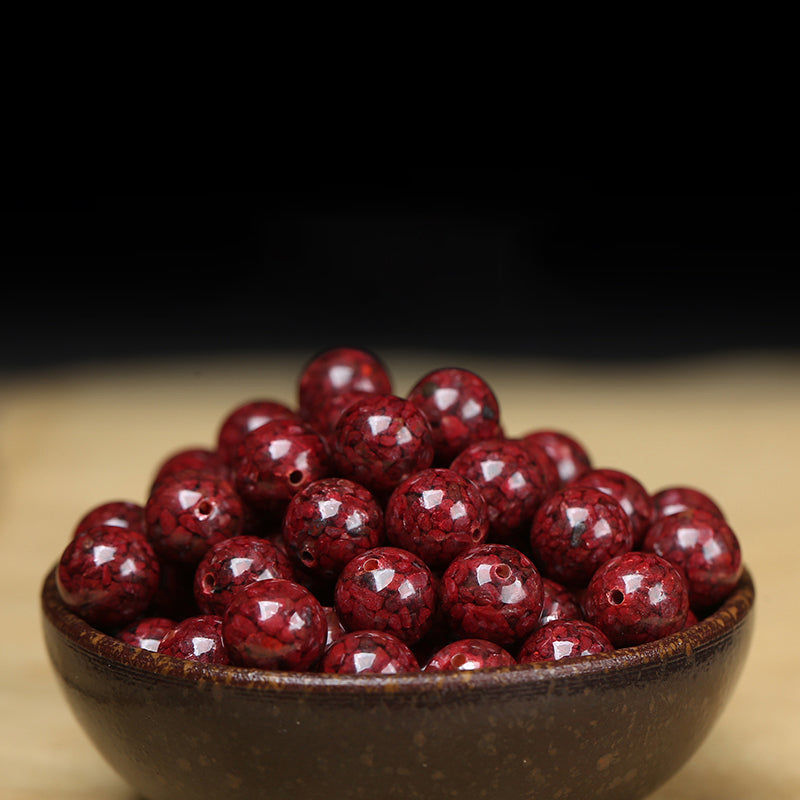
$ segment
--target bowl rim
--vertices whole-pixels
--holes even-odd
[[[653,642],[617,649],[609,653],[551,661],[448,672],[418,672],[388,675],[277,671],[229,665],[206,664],[141,649],[94,628],[67,608],[58,593],[55,577],[57,564],[45,575],[40,596],[43,621],[50,624],[71,646],[86,651],[98,659],[171,682],[216,685],[256,692],[306,693],[311,690],[327,694],[375,693],[379,695],[462,693],[466,690],[484,691],[509,686],[552,687],[554,683],[582,682],[591,677],[629,682],[634,673],[661,669],[674,662],[689,661],[733,636],[752,615],[755,599],[755,588],[751,572],[744,566],[736,587],[717,609],[692,626]]]

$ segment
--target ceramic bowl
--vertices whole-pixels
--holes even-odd
[[[753,628],[754,586],[746,570],[737,588],[720,609],[690,629],[649,644],[579,659],[467,672],[386,676],[270,672],[244,668],[200,665],[135,648],[95,630],[65,608],[58,595],[52,571],[45,579],[41,594],[46,647],[74,715],[102,755],[128,784],[147,800],[198,800],[226,798],[289,800],[488,798],[645,798],[684,764],[708,733],[732,693],[746,657]]]

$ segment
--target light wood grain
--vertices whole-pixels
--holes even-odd
[[[470,359],[434,352],[384,354],[400,394],[429,368],[453,362],[480,371],[496,388],[507,432],[515,434],[538,427],[557,427],[572,433],[586,444],[596,465],[617,467],[635,474],[651,491],[676,482],[704,488],[724,506],[758,586],[756,632],[749,660],[731,702],[702,747],[681,772],[653,795],[654,800],[750,800],[755,797],[790,800],[800,797],[800,707],[797,593],[800,546],[797,505],[800,500],[800,361],[792,355],[746,353],[641,366],[591,367],[571,364],[481,358]],[[42,642],[38,603],[39,582],[60,553],[78,518],[92,506],[110,499],[143,500],[156,463],[171,451],[190,445],[213,445],[220,419],[237,404],[259,396],[295,403],[295,381],[308,353],[287,353],[178,362],[96,363],[47,372],[0,376],[0,562],[3,566],[0,611],[0,797],[7,800],[134,800],[134,795],[99,757],[71,715],[55,683]]]

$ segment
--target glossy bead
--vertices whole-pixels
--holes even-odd
[[[159,584],[160,563],[153,548],[141,532],[114,526],[100,526],[79,533],[71,539],[63,551],[56,572],[56,585],[66,607],[92,625],[101,628],[121,627],[140,617],[147,611]]]
[[[533,562],[517,549],[502,543],[485,543],[469,549],[456,556],[442,575],[440,587],[441,609],[454,635],[459,638],[482,638],[504,646],[520,642],[538,625],[543,603],[543,591],[541,577]]]
[[[556,465],[562,487],[580,475],[592,468],[591,458],[584,444],[579,441],[574,437],[562,431],[545,429],[530,432],[521,437],[525,443],[531,443],[540,446]]]
[[[164,478],[154,486],[145,505],[146,535],[161,558],[186,565],[196,565],[212,545],[240,533],[243,513],[241,501],[232,484],[218,474],[187,470]]]
[[[530,530],[530,542],[533,559],[544,575],[568,586],[584,585],[599,566],[610,558],[631,550],[633,546],[633,536],[628,516],[618,501],[601,490],[590,487],[566,486],[549,496],[538,510]]]
[[[350,631],[329,646],[320,661],[319,672],[345,674],[393,674],[410,673],[419,671],[419,664],[414,654],[406,644],[395,636],[385,631],[374,630]]]
[[[291,419],[300,422],[300,417],[298,413],[284,404],[274,400],[264,399],[258,399],[241,404],[228,413],[220,425],[217,436],[217,452],[224,462],[232,466],[238,450],[239,446],[246,435],[253,430],[275,419]]]
[[[334,606],[323,606],[327,622],[326,649],[334,642],[342,638],[347,632],[340,620]]]
[[[517,654],[517,661],[522,664],[543,661],[555,661],[589,655],[612,652],[614,648],[607,636],[597,627],[583,620],[553,620],[538,628],[524,641]]]
[[[490,529],[489,540],[507,542],[522,534],[526,534],[536,511],[546,494],[544,477],[541,471],[518,442],[502,439],[491,439],[470,445],[453,460],[450,468],[470,480],[477,485],[487,505]]]
[[[414,645],[432,629],[437,609],[437,595],[434,577],[425,562],[412,553],[392,546],[381,546],[355,557],[342,570],[336,582],[334,593],[334,604],[340,620],[348,631],[371,629],[385,631],[392,634],[408,645]]]
[[[92,508],[83,515],[73,530],[73,537],[82,531],[102,525],[108,525],[132,529],[140,532],[144,530],[144,507],[136,502],[124,500],[106,502]]]
[[[162,637],[157,649],[159,654],[207,664],[227,665],[231,663],[227,653],[222,633],[222,619],[215,615],[196,615],[180,621]]]
[[[294,579],[294,569],[289,557],[270,540],[254,536],[240,535],[220,541],[208,550],[194,572],[193,592],[198,607],[203,614],[222,615],[236,593],[251,583],[263,580],[279,578],[290,580]]]
[[[696,488],[685,486],[670,486],[661,489],[652,495],[652,500],[654,509],[653,522],[657,519],[690,509],[697,509],[714,514],[724,519],[725,515],[717,502],[706,493]]]
[[[337,473],[364,486],[379,497],[386,497],[400,483],[414,473],[432,465],[434,455],[431,428],[424,414],[412,403],[400,397],[384,394],[371,394],[363,397],[348,407],[340,416],[332,435],[333,462]]]
[[[475,442],[503,437],[499,405],[493,390],[483,378],[471,371],[455,367],[446,367],[431,371],[417,381],[406,397],[423,411],[432,428],[435,457],[433,462],[438,466],[447,466],[462,451]]]
[[[578,620],[583,619],[583,611],[577,596],[571,591],[559,583],[549,578],[543,577],[543,606],[539,622],[540,626],[555,620]]]
[[[313,482],[300,491],[291,499],[284,514],[282,528],[283,539],[294,560],[305,569],[324,578],[335,578],[344,566],[356,556],[382,544],[384,540],[384,515],[382,506],[366,488],[348,479],[332,477]]]
[[[533,440],[530,436],[512,439],[525,449],[531,459],[539,468],[544,478],[545,492],[546,496],[557,490],[562,485],[560,475],[556,463],[548,454],[542,445]]]
[[[130,624],[116,634],[118,639],[132,645],[153,652],[157,652],[160,641],[177,624],[174,620],[162,617],[145,617]]]
[[[308,670],[316,663],[324,651],[327,638],[327,621],[324,608],[312,593],[293,581],[274,579],[252,583],[234,596],[223,617],[223,637],[232,662],[239,665],[273,670],[296,671]]]
[[[636,549],[641,545],[644,535],[652,520],[654,512],[653,503],[649,493],[638,479],[624,471],[608,468],[594,468],[577,477],[571,482],[571,486],[589,486],[605,492],[619,502],[629,518],[633,535],[633,545]]]
[[[444,569],[455,556],[466,548],[485,541],[489,531],[488,509],[479,488],[469,479],[451,469],[443,468],[429,468],[415,473],[396,487],[386,504],[385,519],[387,540],[393,545],[415,553],[433,569]]]
[[[643,549],[661,556],[681,569],[687,579],[690,604],[694,610],[703,613],[718,605],[733,591],[742,573],[741,549],[737,536],[726,521],[716,514],[696,509],[688,509],[657,520],[649,529],[644,540]]]
[[[331,434],[342,411],[357,396],[362,393],[392,394],[392,380],[384,363],[374,354],[359,348],[337,347],[326,350],[312,358],[302,369],[298,382],[298,403],[299,413],[304,421],[324,436]]]
[[[268,516],[281,517],[292,497],[304,487],[315,481],[328,476],[330,468],[328,446],[324,439],[309,426],[286,419],[277,419],[255,429],[245,436],[239,448],[235,462],[235,486],[245,504]]]
[[[157,468],[150,487],[150,492],[158,484],[165,479],[187,471],[192,471],[212,473],[229,480],[231,476],[229,468],[216,450],[199,447],[191,447],[176,451],[164,458]]]
[[[474,638],[457,640],[443,646],[429,658],[422,670],[428,672],[465,671],[495,667],[515,665],[517,661],[506,649],[495,643],[487,640]]]
[[[583,604],[586,620],[602,630],[615,647],[626,647],[656,640],[683,629],[689,609],[688,590],[684,576],[677,567],[654,553],[632,551],[615,557],[604,563],[593,575],[586,589]]]

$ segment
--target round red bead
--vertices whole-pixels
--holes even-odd
[[[682,572],[668,561],[653,553],[634,551],[614,557],[606,562],[595,572],[586,589],[583,599],[583,606],[586,619],[604,632],[615,647],[624,647],[656,640],[683,629],[689,609],[688,589]]]
[[[653,509],[654,507],[653,521],[683,511],[693,509],[701,510],[718,516],[724,519],[725,515],[717,502],[706,493],[693,487],[683,486],[670,486],[661,489],[652,495]]]
[[[275,670],[299,671],[311,669],[325,650],[328,629],[326,616],[323,606],[311,592],[295,582],[281,579],[271,579],[250,584],[235,595],[223,616],[223,637],[232,662],[239,665]]]
[[[391,544],[415,553],[434,569],[444,569],[456,555],[468,547],[485,542],[489,532],[489,520],[488,509],[479,488],[469,479],[451,469],[443,468],[429,468],[415,473],[397,486],[387,501],[385,513],[386,535]]]
[[[558,472],[561,486],[565,485],[587,471],[592,468],[591,459],[586,447],[574,437],[562,431],[544,429],[530,432],[521,437],[525,444],[534,444],[540,446],[547,454],[556,466]]]
[[[530,663],[542,661],[558,661],[563,659],[610,652],[614,649],[608,637],[597,627],[583,620],[553,620],[543,625],[536,630],[524,641],[517,654],[518,663]]]
[[[132,529],[140,532],[144,530],[144,508],[141,504],[131,501],[120,500],[105,502],[88,510],[78,522],[73,530],[73,536],[82,531],[102,525],[108,525]]]
[[[300,421],[300,415],[285,404],[272,400],[260,399],[247,402],[236,407],[224,418],[217,435],[217,451],[220,457],[225,463],[232,465],[235,459],[240,445],[246,435],[257,428],[275,419],[289,419]]]
[[[210,473],[229,480],[231,476],[228,466],[217,451],[200,447],[190,447],[174,452],[160,462],[150,487],[150,491],[163,480],[187,471]]]
[[[415,644],[430,631],[434,623],[437,607],[437,595],[435,579],[425,562],[411,552],[391,546],[380,546],[355,557],[342,570],[336,582],[334,593],[334,604],[341,622],[348,631],[369,629],[382,630],[392,634],[408,645]]]
[[[68,608],[90,624],[105,628],[125,626],[145,613],[154,597],[159,584],[160,564],[154,549],[141,532],[115,526],[103,525],[80,532],[71,539],[62,553],[56,572],[56,585],[63,602]]]
[[[513,665],[517,663],[516,659],[504,648],[497,643],[482,639],[471,638],[457,640],[444,645],[431,656],[423,667],[425,672],[463,671]]]
[[[175,627],[176,622],[170,618],[158,617],[145,617],[130,624],[117,633],[117,638],[131,645],[153,652],[157,651],[160,642],[166,634]]]
[[[530,532],[530,543],[533,560],[546,576],[569,586],[584,585],[600,565],[612,557],[631,550],[633,546],[633,535],[628,516],[618,501],[601,490],[589,487],[567,486],[550,495],[537,511]]]
[[[578,620],[583,619],[583,611],[579,601],[574,593],[556,581],[549,578],[543,577],[543,606],[539,624],[543,625],[554,620]]]
[[[222,619],[215,615],[196,615],[182,620],[163,636],[156,651],[161,654],[207,664],[229,665],[230,662],[222,635]]]
[[[481,638],[506,646],[519,642],[538,625],[543,603],[542,579],[534,563],[517,549],[503,543],[485,543],[471,548],[456,556],[444,572],[440,584],[441,610],[451,630],[458,638]]]
[[[351,631],[333,642],[327,649],[320,662],[319,671],[325,673],[352,674],[399,674],[419,671],[419,664],[414,654],[406,644],[395,636],[385,631],[373,630]]]

